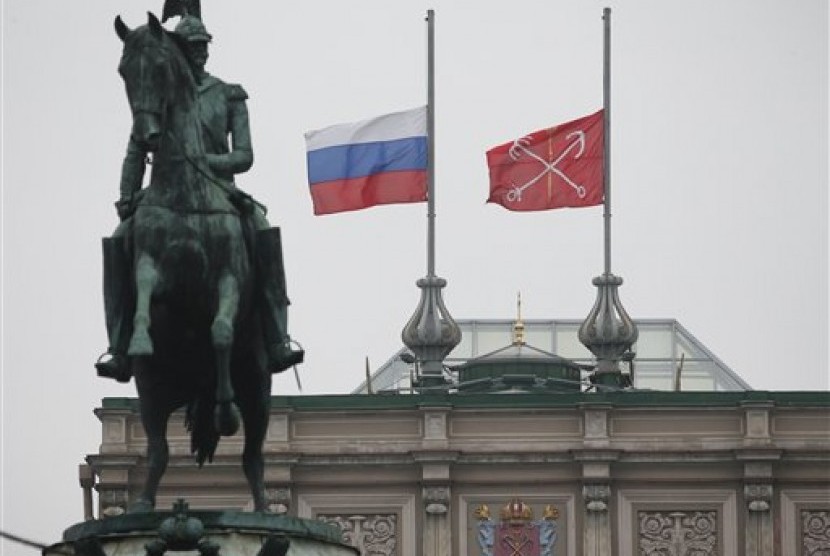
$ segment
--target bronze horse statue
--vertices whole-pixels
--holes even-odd
[[[146,25],[130,30],[119,16],[115,21],[116,32],[124,46],[118,70],[124,81],[133,117],[131,139],[153,156],[151,180],[138,202],[127,237],[135,280],[135,309],[128,353],[134,370],[142,422],[147,435],[148,475],[142,492],[129,511],[149,511],[154,507],[157,488],[168,463],[167,422],[173,411],[186,405],[192,448],[200,465],[212,458],[220,437],[236,434],[242,418],[245,435],[242,465],[252,493],[255,511],[265,511],[262,446],[266,431],[272,378],[266,368],[261,327],[252,310],[254,247],[245,241],[240,215],[208,168],[199,120],[196,83],[181,38],[165,29],[151,12]]]

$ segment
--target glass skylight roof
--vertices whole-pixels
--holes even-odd
[[[632,350],[637,354],[633,364],[634,387],[638,389],[674,390],[679,371],[679,383],[681,391],[731,391],[752,390],[750,386],[729,368],[674,319],[643,319],[635,321],[639,330],[639,338]],[[462,341],[445,360],[449,380],[457,380],[453,367],[507,346],[513,342],[513,320],[481,320],[457,320],[462,332]],[[524,320],[525,344],[572,360],[579,364],[590,365],[594,363],[593,355],[578,341],[577,332],[582,321],[577,319],[535,320]],[[402,348],[372,374],[372,391],[392,390],[409,391],[414,368],[399,357],[409,351]],[[352,393],[367,393],[365,381]],[[628,372],[628,364],[621,363],[622,370]]]

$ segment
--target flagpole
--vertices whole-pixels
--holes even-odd
[[[604,145],[604,162],[603,166],[604,171],[604,274],[611,275],[611,211],[610,144],[611,140],[610,125],[611,110],[610,103],[610,90],[611,86],[610,67],[610,32],[611,9],[607,7],[603,9],[604,32],[603,83]]]
[[[434,10],[430,9],[427,11],[428,37],[427,68],[427,155],[427,159],[428,225],[428,231],[427,276],[431,277],[435,276],[435,147],[434,72],[434,25],[435,15]]]
[[[448,384],[444,376],[444,359],[461,340],[461,331],[447,310],[442,298],[441,289],[446,286],[446,280],[435,275],[435,170],[434,79],[434,27],[435,15],[434,10],[429,9],[426,18],[428,30],[427,74],[427,196],[427,217],[428,221],[427,240],[427,276],[418,280],[416,284],[421,290],[421,299],[417,308],[402,332],[402,341],[416,356],[418,363],[418,377],[413,385],[418,391],[425,392],[433,388],[444,389]]]
[[[603,150],[604,206],[604,273],[591,281],[597,288],[597,298],[594,306],[580,327],[578,334],[579,339],[596,357],[597,365],[590,378],[592,383],[599,390],[604,388],[619,389],[631,384],[631,376],[624,378],[618,364],[622,360],[630,361],[634,354],[630,351],[638,336],[638,329],[623,307],[618,297],[618,288],[623,282],[622,278],[611,274],[611,194],[610,165],[610,31],[611,9],[606,7],[603,11],[604,31],[603,66],[603,128],[604,135]]]

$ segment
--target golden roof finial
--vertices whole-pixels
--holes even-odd
[[[521,293],[517,291],[517,317],[513,327],[513,345],[525,345],[525,329],[521,314]]]

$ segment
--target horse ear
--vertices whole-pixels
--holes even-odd
[[[148,25],[152,33],[157,37],[161,37],[164,31],[163,27],[158,19],[152,12],[148,12]]]
[[[123,21],[120,16],[115,17],[114,25],[116,33],[121,40],[123,42],[128,34],[129,34],[130,30],[127,26]]]

